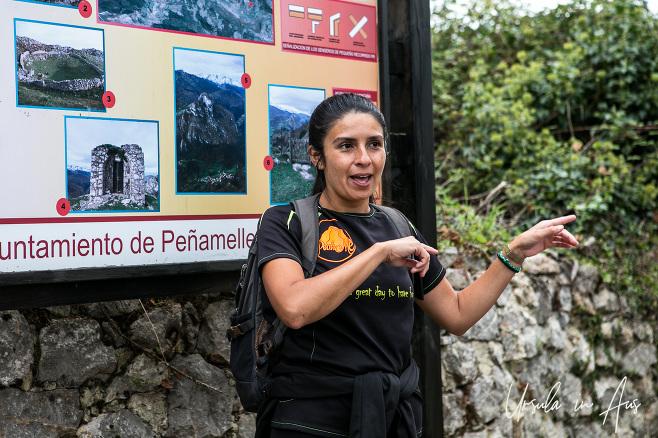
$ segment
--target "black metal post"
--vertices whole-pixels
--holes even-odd
[[[391,151],[386,170],[386,179],[383,187],[384,199],[390,201],[410,218],[430,244],[435,245],[437,236],[434,185],[434,172],[430,14],[429,3],[425,0],[378,0],[379,18],[380,106],[388,122],[391,135]],[[415,325],[414,354],[421,370],[421,389],[424,398],[423,419],[423,437],[441,437],[443,433],[440,342],[439,329],[422,311],[418,311]]]

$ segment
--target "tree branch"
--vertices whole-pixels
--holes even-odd
[[[104,304],[100,303],[105,316],[115,332],[136,349],[145,353],[149,357],[165,365],[170,370],[178,374],[183,377],[185,377],[197,384],[217,392],[222,392],[217,388],[200,381],[186,373],[186,372],[175,367],[170,364],[163,358],[154,353],[151,349],[145,347],[139,344],[124,334],[116,322],[110,316]]]
[[[567,115],[567,119],[569,127],[569,131],[571,136],[571,138],[575,138],[575,135],[573,125],[571,118],[571,115],[570,102],[568,99],[566,102]]]
[[[556,129],[549,131],[554,134],[572,132],[572,130],[575,132],[585,131],[600,130],[612,130],[614,127],[598,126],[584,126],[580,127],[574,127],[570,129]],[[658,125],[647,125],[645,126],[628,126],[616,127],[616,129],[624,129],[633,130],[641,132],[651,131],[654,130],[658,130]]]

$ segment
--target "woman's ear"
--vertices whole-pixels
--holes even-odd
[[[323,165],[320,152],[311,146],[308,147],[308,152],[313,166],[320,170],[323,170]]]

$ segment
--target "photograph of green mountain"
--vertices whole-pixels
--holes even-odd
[[[62,109],[75,109],[105,111],[102,101],[105,86],[104,35],[103,30],[16,19],[15,26],[17,99],[17,106],[44,107]]]
[[[244,56],[239,55],[174,48],[174,76],[176,116],[176,191],[180,194],[205,194],[209,193],[238,194],[246,194],[246,137],[245,114],[245,90],[240,83],[244,70]]]
[[[315,170],[311,164],[308,153],[308,127],[311,114],[315,108],[325,97],[325,91],[321,89],[304,88],[287,86],[269,85],[268,89],[269,101],[269,113],[270,155],[275,162],[270,174],[270,203],[275,204],[287,203],[293,200],[309,196],[315,179]]]
[[[120,0],[98,0],[98,21],[103,22],[162,30],[266,43],[274,43],[272,0],[250,2],[242,0],[226,0],[201,2],[189,0],[163,0],[127,2]]]

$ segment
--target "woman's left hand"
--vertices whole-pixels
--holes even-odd
[[[576,220],[576,215],[570,215],[542,221],[518,236],[510,243],[510,248],[524,257],[531,257],[549,248],[557,247],[564,248],[570,248],[578,246],[578,242],[572,234],[565,229],[564,225]]]

